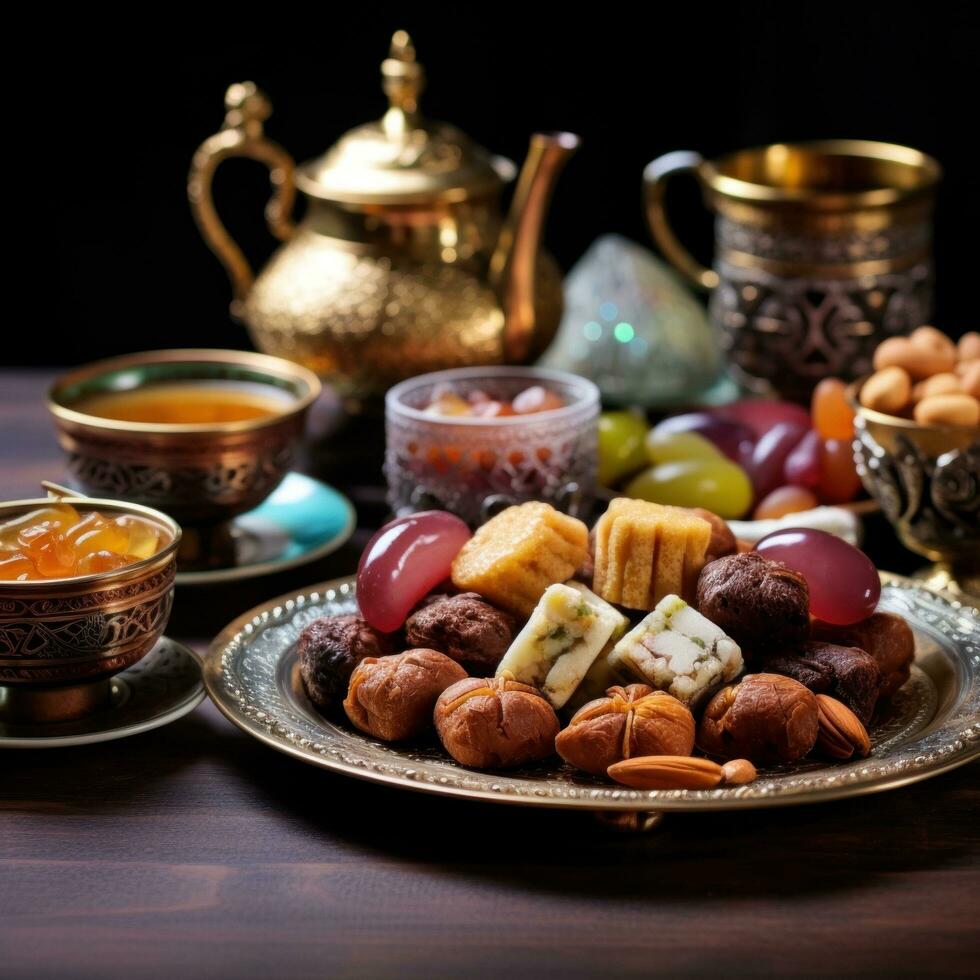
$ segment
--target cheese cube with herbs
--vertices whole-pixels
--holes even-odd
[[[642,682],[669,693],[683,702],[690,704],[699,702],[717,686],[733,679],[742,670],[743,662],[740,647],[720,629],[676,595],[669,595],[661,600],[653,611],[615,644],[608,657],[610,673],[618,679]]]
[[[498,677],[509,671],[517,681],[539,688],[555,709],[564,706],[581,682],[592,665],[622,634],[628,624],[627,618],[579,583],[550,585],[544,592],[525,626],[515,638],[497,669]]]

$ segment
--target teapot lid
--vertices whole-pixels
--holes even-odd
[[[416,61],[414,45],[406,31],[398,31],[393,35],[389,57],[382,64],[383,88],[389,100],[389,109],[381,119],[349,130],[325,155],[301,165],[297,172],[297,185],[310,197],[348,204],[407,204],[431,200],[454,201],[494,191],[513,178],[516,169],[511,161],[493,156],[452,125],[423,119],[417,105],[424,83],[424,68]]]

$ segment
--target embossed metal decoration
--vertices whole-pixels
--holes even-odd
[[[556,330],[562,310],[561,272],[539,245],[553,185],[580,140],[571,133],[534,134],[506,219],[501,213],[500,193],[517,173],[514,163],[488,153],[454,126],[424,118],[419,105],[425,79],[409,34],[397,31],[381,69],[389,106],[382,119],[352,129],[321,157],[297,167],[287,152],[265,135],[263,126],[272,109],[267,98],[251,81],[232,85],[226,93],[224,126],[194,153],[187,192],[200,233],[228,271],[233,291],[232,313],[245,321],[258,348],[303,363],[354,398],[380,395],[396,382],[421,373],[470,365],[529,362],[543,350]],[[220,163],[234,157],[252,158],[268,166],[274,194],[266,210],[268,227],[283,244],[257,277],[220,220],[210,189]],[[306,199],[307,213],[297,225],[290,217],[297,187]]]
[[[712,290],[710,313],[734,375],[747,386],[801,400],[807,398],[818,380],[829,375],[852,379],[869,371],[874,348],[886,337],[903,334],[928,321],[932,306],[932,203],[940,169],[935,160],[910,148],[858,140],[832,140],[798,144],[778,144],[736,152],[710,162],[691,152],[670,153],[650,163],[645,173],[648,215],[654,238],[673,263],[700,287]],[[670,228],[664,207],[665,184],[671,175],[686,171],[696,174],[709,207],[717,213],[715,267],[704,269],[687,253]]]
[[[92,495],[122,499],[163,510],[184,525],[215,524],[255,508],[277,487],[292,465],[308,411],[321,389],[315,374],[289,361],[241,351],[201,350],[170,350],[129,355],[87,365],[56,380],[48,401],[69,468],[79,488]],[[191,381],[250,381],[288,391],[294,398],[274,415],[241,421],[209,424],[170,424],[120,421],[87,414],[78,406],[88,394],[170,380]]]
[[[878,501],[906,548],[949,566],[942,574],[945,587],[953,587],[974,598],[980,597],[980,434],[974,427],[925,426],[864,408],[856,399],[859,383],[851,387],[850,395],[855,411],[855,459],[864,487]]]
[[[205,664],[205,682],[211,697],[226,716],[245,731],[279,751],[327,769],[406,789],[505,803],[603,811],[712,810],[814,802],[889,789],[943,772],[980,756],[980,612],[901,578],[884,574],[881,608],[900,613],[914,627],[917,657],[911,678],[872,727],[873,756],[834,766],[815,760],[763,772],[756,783],[713,790],[636,791],[578,773],[556,760],[505,773],[471,771],[456,764],[434,743],[410,745],[386,744],[318,715],[299,682],[295,646],[300,631],[316,617],[356,611],[353,579],[338,580],[301,594],[270,601],[234,621],[214,640]]]
[[[576,517],[587,513],[594,497],[597,454],[598,389],[589,381],[564,372],[534,368],[469,368],[439,372],[404,381],[386,395],[386,471],[389,504],[398,515],[431,508],[450,510],[475,527],[505,507],[531,500],[545,500]],[[492,418],[436,416],[424,412],[438,387],[447,385],[463,397],[478,389],[497,399],[511,400],[530,385],[544,385],[564,399],[565,407],[545,412]]]
[[[159,527],[165,543],[155,555],[111,571],[71,578],[0,582],[0,718],[74,716],[95,708],[110,693],[105,679],[139,661],[162,636],[171,612],[176,571],[175,558],[181,531],[169,517],[150,509],[112,501],[84,498],[63,498],[75,508],[138,515]],[[51,502],[42,498],[0,504],[1,517],[15,516]]]

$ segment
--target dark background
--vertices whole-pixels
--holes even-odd
[[[486,147],[520,160],[533,129],[570,129],[586,140],[560,182],[547,234],[548,245],[567,269],[597,235],[613,230],[648,242],[640,207],[640,171],[651,158],[670,149],[695,148],[708,155],[763,142],[839,135],[906,143],[936,155],[946,170],[937,210],[937,324],[953,334],[975,328],[975,242],[980,214],[975,150],[979,16],[966,4],[867,3],[804,5],[769,2],[683,5],[433,4],[255,8],[253,31],[201,27],[191,13],[127,22],[66,21],[17,89],[27,153],[18,163],[26,179],[7,191],[28,209],[20,268],[42,271],[42,330],[7,330],[6,363],[76,363],[126,351],[168,346],[249,346],[244,329],[230,319],[225,274],[197,236],[185,198],[185,176],[195,146],[222,123],[224,89],[233,81],[252,78],[271,96],[275,110],[266,131],[301,160],[320,154],[347,129],[383,113],[379,66],[394,28],[410,30],[430,80],[422,104],[427,115],[453,121]],[[261,216],[269,184],[259,164],[236,162],[225,165],[215,185],[220,209],[248,254],[260,265],[273,248]],[[711,228],[692,188],[676,188],[675,211],[684,236],[708,258]]]

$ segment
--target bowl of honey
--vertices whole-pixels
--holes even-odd
[[[76,369],[57,380],[49,392],[48,402],[75,486],[86,494],[130,501],[166,512],[186,528],[221,524],[257,506],[277,487],[291,467],[303,433],[308,410],[320,392],[320,382],[313,372],[284,359],[242,351],[201,349],[146,352],[101,361]]]
[[[0,502],[0,721],[53,721],[73,719],[105,705],[111,696],[110,677],[147,655],[164,632],[172,606],[180,528],[170,517],[153,509],[105,499],[62,497]]]

